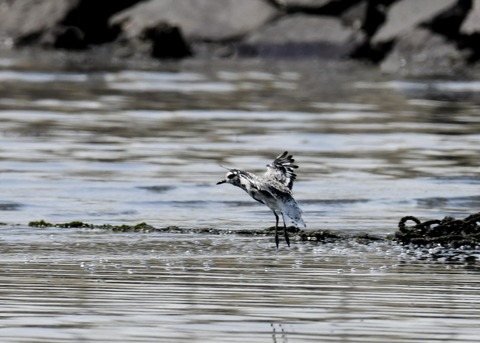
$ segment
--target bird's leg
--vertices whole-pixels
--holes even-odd
[[[278,230],[278,226],[279,218],[276,212],[274,210],[273,212],[274,214],[276,219],[275,232],[275,241],[277,249],[279,248],[279,243]]]
[[[289,247],[290,247],[289,234],[288,236],[287,227],[285,222],[285,218],[283,216],[283,212],[282,215],[284,226],[284,233],[286,242]]]

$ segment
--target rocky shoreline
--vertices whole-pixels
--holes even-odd
[[[219,59],[252,58],[299,58],[341,60],[357,60],[377,65],[382,72],[406,75],[467,75],[477,68],[480,57],[480,45],[476,44],[480,33],[480,0],[225,0],[118,0],[104,4],[91,0],[0,0],[0,49],[5,52],[21,49],[64,50],[84,53],[99,51],[119,59],[143,58],[163,60],[175,60],[187,58],[215,58]]]

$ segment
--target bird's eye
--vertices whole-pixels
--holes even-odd
[[[229,179],[232,179],[234,176],[234,174],[230,174],[226,177]]]

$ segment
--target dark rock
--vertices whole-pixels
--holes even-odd
[[[99,44],[113,40],[117,36],[108,25],[108,18],[113,14],[140,1],[141,0],[117,0],[105,6],[100,6],[97,0],[16,0],[8,2],[3,2],[4,6],[0,12],[0,41],[4,47],[39,45],[50,47],[69,49],[85,49],[91,44]]]
[[[115,55],[125,57],[133,57],[131,56],[142,57],[147,56],[160,59],[177,59],[187,57],[192,54],[190,46],[186,42],[180,29],[176,26],[162,19],[149,18],[142,26],[136,26],[133,30],[129,29],[125,29],[124,25],[130,26],[128,17],[123,17],[127,13],[121,13],[118,18],[124,18],[117,22],[117,28],[120,33],[117,41],[112,50]],[[134,21],[142,17],[142,5],[139,11],[133,9],[132,17]],[[117,18],[112,21],[116,22]]]
[[[224,0],[116,0],[100,5],[99,0],[0,0],[0,47],[43,47],[74,50],[87,49],[96,45],[105,44],[92,50],[111,54],[115,57],[126,56],[165,58],[180,58],[191,55],[193,50],[196,56],[252,56],[301,57],[310,56],[335,59],[348,57],[380,62],[382,71],[415,74],[439,73],[448,74],[463,70],[467,61],[472,64],[480,59],[480,49],[477,42],[480,36],[480,0]]]
[[[461,33],[469,35],[476,34],[480,34],[480,0],[474,0],[472,9],[471,10],[466,18],[462,24],[460,30]]]
[[[160,22],[155,25],[145,28],[144,31],[140,32],[138,37],[132,37],[126,38],[122,36],[110,46],[110,51],[112,55],[122,58],[133,58],[179,59],[192,56],[192,49],[185,41],[179,28],[164,22]]]
[[[436,16],[431,20],[424,23],[422,26],[428,28],[432,31],[440,34],[446,37],[451,40],[459,42],[461,41],[460,36],[460,28],[462,23],[465,19],[470,11],[472,5],[471,0],[461,0],[448,10],[443,12]]]
[[[84,49],[88,46],[85,40],[85,33],[75,26],[59,26],[54,28],[44,35],[41,40],[41,44],[45,46],[52,46],[56,48],[78,50]]]
[[[392,40],[396,38],[404,32],[415,28],[425,22],[431,21],[436,17],[443,13],[444,13],[453,8],[457,1],[458,0],[426,0],[418,1],[404,0],[394,3],[389,9],[387,15],[387,19],[383,26],[376,32],[371,41],[374,44],[384,43]]]
[[[191,55],[191,50],[184,40],[180,31],[177,27],[166,24],[158,25],[152,28],[147,29],[144,33],[144,39],[151,41],[151,46],[150,55],[155,58],[165,59],[176,58],[176,59],[186,57]]]
[[[466,54],[459,51],[453,43],[449,42],[442,36],[431,32],[425,29],[414,29],[404,33],[398,40],[393,49],[380,65],[381,71],[389,73],[398,73],[408,75],[424,75],[429,74],[448,75],[452,75],[461,71],[466,65]]]
[[[407,216],[402,218],[399,223],[399,229],[395,234],[395,240],[403,244],[414,244],[420,246],[439,246],[455,248],[464,247],[477,247],[480,243],[480,228],[479,224],[480,218],[480,213],[475,213],[463,219],[457,219],[450,217],[446,217],[441,220],[429,220],[422,222],[413,216]],[[407,226],[406,223],[414,222],[415,225]]]
[[[247,52],[261,56],[316,56],[324,58],[341,58],[346,57],[360,45],[363,41],[364,36],[361,32],[354,30],[343,25],[339,19],[333,17],[298,14],[284,17],[255,32],[239,45],[239,50],[240,54]]]
[[[332,2],[338,1],[336,0],[274,0],[275,3],[279,6],[286,8],[320,8]]]
[[[352,6],[361,1],[362,0],[271,0],[279,7],[288,13],[300,13],[337,16],[339,15]]]
[[[50,34],[52,30],[59,26],[70,11],[80,3],[80,0],[64,0],[60,1],[54,0],[15,0],[0,12],[0,37],[5,46],[13,46],[34,44],[42,40],[46,34]]]
[[[344,12],[340,17],[345,25],[353,28],[358,30],[364,27],[366,22],[368,6],[368,2],[366,0],[360,2]]]
[[[81,0],[78,5],[72,8],[62,22],[63,26],[76,28],[83,33],[84,40],[86,44],[101,44],[106,42],[110,42],[117,38],[119,32],[109,26],[109,18],[116,13],[117,13],[144,0],[117,0],[108,2],[108,5],[100,5],[98,0]]]
[[[386,9],[396,0],[380,0],[372,1],[364,0],[341,15],[342,20],[348,25],[361,30],[368,37],[372,37],[379,27],[381,27],[385,21],[386,17]],[[388,42],[380,44],[370,44],[370,41],[368,40],[351,55],[352,58],[377,63],[381,61],[389,51],[392,45],[391,42]]]
[[[469,12],[465,17],[464,21],[461,24],[459,31],[459,36],[455,39],[459,46],[463,48],[468,49],[472,52],[468,61],[474,63],[476,71],[478,69],[480,57],[480,47],[478,43],[480,38],[480,0],[474,0]]]
[[[385,21],[387,8],[397,0],[378,0],[374,1],[366,0],[362,0],[349,8],[339,15],[343,22],[348,26],[357,29],[362,29],[368,36],[372,36]]]
[[[151,0],[139,4],[116,15],[111,20],[111,24],[115,27],[119,27],[124,37],[138,37],[147,29],[155,26],[162,22],[179,28],[188,42],[197,41],[225,41],[239,38],[263,25],[279,14],[278,10],[263,0],[222,0],[220,7],[218,1],[212,0]]]
[[[341,17],[347,24],[353,21],[360,21],[362,25],[361,26],[362,31],[366,33],[368,37],[371,37],[385,21],[387,8],[397,0],[377,0],[375,1],[365,0],[353,6],[342,14]],[[349,26],[357,27],[358,24],[353,23]]]

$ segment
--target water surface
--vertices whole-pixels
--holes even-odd
[[[477,256],[477,251],[436,253],[436,246],[419,251],[386,242],[366,244],[352,242],[324,243],[295,242],[276,251],[272,237],[249,237],[230,235],[112,233],[108,231],[26,227],[29,221],[42,219],[56,223],[77,220],[97,224],[135,224],[143,221],[153,226],[212,227],[225,230],[266,228],[274,223],[273,214],[235,187],[214,185],[225,176],[220,164],[262,173],[266,164],[286,149],[293,154],[300,166],[294,190],[308,228],[385,235],[393,233],[401,216],[416,215],[422,220],[450,216],[462,217],[479,210],[477,159],[480,151],[478,82],[463,80],[402,80],[380,75],[370,67],[321,62],[197,61],[145,69],[19,67],[13,60],[0,69],[0,219],[1,223],[0,256],[0,336],[4,342],[187,342],[392,342],[477,341],[479,297],[477,263],[464,256]]]
[[[269,238],[249,238],[234,236],[183,235],[126,233],[122,234],[100,231],[69,229],[16,229],[8,229],[2,241],[3,251],[0,261],[0,306],[0,335],[3,342],[206,342],[416,342],[423,341],[474,342],[478,340],[478,322],[480,299],[478,288],[478,267],[461,260],[450,262],[417,259],[413,252],[386,243],[364,244],[353,243],[329,244],[295,243],[290,249],[283,247],[277,251]]]

